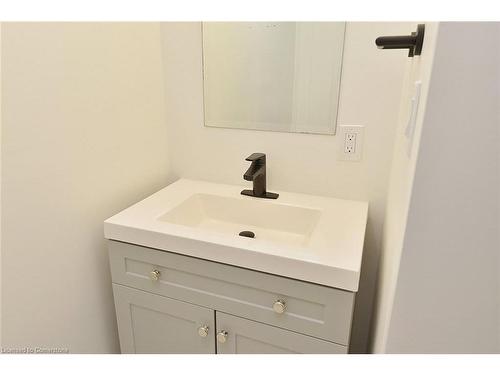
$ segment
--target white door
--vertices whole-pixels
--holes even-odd
[[[113,283],[113,289],[121,349],[122,353],[215,353],[214,331],[215,327],[214,320],[214,310],[198,306],[119,285]]]
[[[217,333],[217,353],[226,354],[282,354],[305,353],[313,354],[326,353],[347,354],[347,346],[341,345],[265,324],[223,313],[216,311]]]

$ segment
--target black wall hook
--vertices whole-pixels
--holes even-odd
[[[375,42],[378,48],[383,49],[408,49],[409,51],[408,57],[412,57],[421,54],[424,38],[425,24],[418,24],[416,32],[412,32],[411,35],[401,36],[382,36],[377,38]]]

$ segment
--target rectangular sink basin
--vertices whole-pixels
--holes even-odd
[[[249,187],[213,183],[186,179],[181,179],[106,220],[104,224],[105,238],[236,266],[357,292],[359,281],[368,207],[366,202],[354,201],[278,191],[279,199],[266,199],[240,195],[241,190]],[[244,231],[254,232],[254,238],[238,235]]]
[[[277,204],[272,204],[254,199],[240,199],[199,193],[191,196],[179,205],[158,218],[158,220],[180,225],[226,234],[232,236],[238,236],[240,232],[247,231],[253,232],[255,240],[264,240],[286,245],[306,246],[321,214],[321,210]]]

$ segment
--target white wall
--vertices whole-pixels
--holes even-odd
[[[385,348],[395,289],[409,206],[422,126],[425,113],[428,92],[435,50],[435,43],[438,30],[438,23],[426,23],[426,27],[423,50],[421,55],[407,60],[406,65],[405,79],[402,92],[398,126],[395,141],[382,235],[381,253],[377,284],[378,284],[373,318],[371,350],[376,353],[383,353]],[[410,101],[414,94],[416,81],[422,81],[420,98],[413,141],[405,135],[410,113]]]
[[[2,225],[3,347],[48,347],[67,348],[73,353],[103,353],[119,351],[107,255],[102,230],[102,220],[166,185],[168,166],[159,24],[122,23],[104,24],[80,23],[3,23],[2,28]]]
[[[499,155],[500,97],[500,57],[498,49],[491,47],[500,45],[500,24],[474,23],[440,23],[418,156],[400,262],[391,315],[387,330],[386,344],[380,347],[381,351],[393,353],[500,353],[499,268],[500,159]]]
[[[199,23],[167,23],[162,25],[167,114],[167,121],[169,128],[169,156],[171,163],[172,178],[185,177],[244,185],[242,174],[248,166],[245,157],[253,152],[265,152],[268,156],[268,185],[270,190],[274,189],[369,201],[370,206],[362,277],[356,310],[352,341],[354,351],[364,351],[366,347],[384,214],[387,189],[403,79],[408,58],[404,51],[380,51],[374,45],[375,38],[381,35],[406,34],[414,30],[414,24],[402,23],[347,23],[339,114],[339,124],[357,124],[366,126],[363,162],[358,163],[337,161],[337,137],[332,136],[266,132],[209,128],[203,126],[203,108],[201,36]]]

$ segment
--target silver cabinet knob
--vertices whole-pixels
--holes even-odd
[[[198,332],[199,336],[203,337],[207,337],[209,332],[209,327],[205,325],[198,327]]]
[[[150,272],[150,276],[151,280],[156,281],[158,281],[161,275],[161,272],[158,270],[155,269]]]
[[[285,301],[279,299],[275,301],[273,305],[273,309],[276,313],[280,314],[284,313],[286,308],[286,305]]]
[[[227,340],[228,332],[223,330],[224,331],[220,331],[217,335],[217,339],[219,343],[225,343]]]

